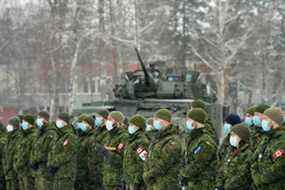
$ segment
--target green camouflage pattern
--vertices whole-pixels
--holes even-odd
[[[207,190],[214,189],[215,185],[215,176],[216,154],[217,146],[214,139],[213,140],[212,134],[209,134],[206,127],[203,128],[195,129],[189,133],[184,135],[184,139],[186,152],[184,152],[184,165],[182,170],[181,168],[181,174],[184,179],[188,182],[188,190],[196,189]]]
[[[47,165],[49,170],[53,169],[53,172],[49,172],[49,174],[53,179],[53,190],[58,190],[67,189],[71,190],[74,189],[74,186],[76,174],[76,167],[77,155],[79,147],[78,139],[74,133],[72,128],[70,126],[66,126],[63,128],[58,130],[58,139],[54,142],[48,155],[48,163]]]
[[[252,188],[252,183],[250,173],[251,158],[252,152],[249,146],[249,144],[243,144],[239,149],[232,147],[229,145],[227,154],[224,156],[222,160],[219,160],[220,162],[218,171],[216,182],[217,182],[216,186],[221,187],[222,187],[226,190],[248,189],[249,190]]]
[[[104,158],[104,161],[102,169],[103,173],[103,183],[105,188],[108,189],[113,189],[119,186],[122,186],[123,182],[123,151],[125,146],[126,134],[124,130],[120,127],[118,126],[112,130],[108,132],[105,143],[104,147],[111,147],[115,149],[113,151],[109,150]]]
[[[26,130],[21,130],[21,133],[15,145],[15,149],[13,167],[18,176],[19,184],[19,189],[22,190],[29,190],[34,189],[34,179],[32,178],[30,165],[29,164],[30,160],[30,156],[35,137],[35,128],[31,128]]]
[[[140,130],[135,133],[136,134],[130,135],[129,135],[127,144],[125,150],[124,154],[123,167],[124,173],[124,177],[126,184],[131,185],[142,185],[144,184],[143,179],[143,168],[144,162],[143,157],[140,157],[140,153],[144,150],[147,151],[147,140],[145,136],[141,130]]]
[[[58,136],[57,137],[57,132],[55,126],[54,128],[53,123],[49,123],[47,126],[43,126],[43,128],[37,130],[35,134],[35,139],[32,148],[30,156],[30,163],[31,167],[32,175],[35,179],[35,189],[44,190],[48,190],[52,188],[52,180],[48,175],[48,171],[47,166],[48,156],[49,152],[51,152],[52,143],[56,141]]]
[[[182,157],[182,153],[181,144],[177,135],[177,129],[173,127],[175,126],[171,126],[165,130],[159,131],[155,134],[154,141],[150,144],[149,149],[149,155],[146,164],[145,164],[143,177],[148,189],[153,190],[159,190],[163,189],[166,190],[179,189],[179,182],[180,160]]]
[[[285,157],[284,153],[285,147],[285,128],[281,128],[264,134],[263,133],[261,142],[257,148],[253,155],[253,163],[251,169],[252,174],[251,176],[257,189],[265,190],[263,189],[278,190],[285,189],[285,174],[284,170],[285,166]],[[283,153],[277,154],[277,151],[283,151]]]
[[[89,180],[89,189],[98,190],[104,189],[103,188],[103,174],[102,170],[104,159],[104,145],[108,132],[105,128],[105,126],[101,126],[100,128],[94,129],[91,131],[91,135],[87,138],[89,138],[88,153],[87,155],[88,159],[88,168],[89,178],[93,180]]]
[[[4,169],[2,159],[3,161],[4,147],[6,142],[7,136],[6,132],[1,130],[0,131],[0,189],[6,190],[5,189],[5,180]],[[0,123],[0,127],[3,128],[5,127]]]
[[[17,174],[14,169],[13,166],[14,157],[16,149],[15,148],[18,141],[18,139],[20,136],[20,130],[15,130],[15,131],[8,133],[7,136],[5,144],[3,148],[2,161],[3,167],[3,171],[5,176],[6,188],[8,190],[14,190],[19,188],[18,180],[17,179]]]

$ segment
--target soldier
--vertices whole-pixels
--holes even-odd
[[[79,116],[77,124],[78,128],[78,132],[80,145],[80,148],[78,152],[77,161],[77,172],[75,184],[75,189],[78,190],[88,190],[90,185],[89,185],[93,179],[89,177],[88,158],[91,159],[93,158],[89,156],[89,148],[91,144],[90,139],[91,134],[92,136],[91,130],[94,123],[93,119],[92,118],[84,114]]]
[[[103,173],[103,183],[106,190],[120,190],[122,189],[124,185],[123,178],[123,154],[125,146],[126,135],[124,131],[124,127],[123,127],[125,118],[123,114],[122,113],[117,111],[114,111],[110,113],[106,122],[106,129],[108,130],[108,134],[106,138],[104,148],[109,152],[105,154],[104,161],[102,169]]]
[[[77,153],[79,148],[79,144],[77,139],[70,124],[70,116],[66,113],[62,113],[58,115],[55,124],[58,130],[58,137],[55,143],[52,144],[51,150],[48,155],[48,164],[47,162],[49,178],[50,176],[53,181],[53,190],[73,190],[75,181],[76,173],[76,169]]]
[[[251,150],[249,146],[249,138],[250,134],[248,128],[241,124],[236,124],[231,130],[229,140],[229,144],[230,150],[221,161],[220,167],[218,171],[217,184],[217,189],[233,190],[244,189],[248,190],[252,189],[252,182],[250,174],[250,168],[251,162],[250,162],[252,154]]]
[[[284,184],[285,174],[284,170],[285,164],[285,129],[283,123],[283,118],[281,110],[277,108],[273,107],[274,108],[267,109],[262,116],[261,120],[263,133],[262,137],[261,142],[254,153],[252,158],[254,162],[251,167],[251,175],[255,184],[256,188],[261,190],[266,189],[278,190],[285,189],[285,182]]]
[[[30,157],[32,146],[34,142],[35,126],[34,128],[35,119],[33,116],[29,115],[25,115],[20,125],[21,129],[21,134],[17,141],[17,143],[14,157],[14,161],[13,165],[14,169],[18,175],[19,185],[19,189],[22,190],[30,190],[34,189],[34,181],[31,174],[31,170],[28,164],[30,160]]]
[[[155,135],[155,137],[148,149],[149,154],[146,162],[143,177],[148,189],[153,190],[159,190],[163,189],[166,190],[179,189],[179,182],[180,160],[182,156],[181,144],[177,135],[177,129],[172,125],[171,114],[167,109],[161,109],[155,113],[154,118],[154,126],[158,131]]]
[[[230,114],[226,117],[223,128],[223,132],[224,138],[222,142],[218,148],[217,156],[218,160],[222,160],[225,156],[229,150],[228,151],[229,143],[229,135],[228,135],[232,127],[235,125],[242,123],[242,121],[240,117],[238,115],[234,114]]]
[[[148,143],[149,145],[155,135],[155,133],[158,131],[154,128],[153,123],[153,118],[148,118],[150,119],[147,119],[146,123],[145,134],[148,140]]]
[[[184,164],[183,168],[181,172],[182,177],[188,182],[188,190],[196,189],[207,190],[212,190],[215,186],[215,170],[216,154],[217,146],[215,141],[211,135],[206,128],[207,113],[203,109],[199,108],[195,108],[188,112],[186,120],[186,127],[184,137],[184,145],[185,149],[184,156]]]
[[[205,122],[206,123],[205,127],[206,126],[205,130],[209,131],[208,132],[216,142],[217,143],[218,143],[218,139],[216,133],[215,128],[212,121],[211,122],[211,118],[207,116],[207,118]],[[207,114],[208,116],[208,114],[205,103],[201,100],[200,99],[193,101],[191,104],[191,109],[198,108],[200,108],[204,110]]]
[[[35,139],[33,144],[32,147],[30,158],[30,164],[29,162],[32,172],[32,174],[35,179],[35,189],[43,190],[47,190],[52,189],[52,182],[50,178],[48,177],[47,162],[48,154],[51,150],[52,144],[56,139],[57,138],[57,134],[55,129],[51,127],[51,123],[49,123],[49,115],[46,111],[43,111],[39,112],[38,117],[35,122],[35,124],[37,128],[37,130],[35,134]]]
[[[93,133],[94,137],[99,144],[104,144],[105,142],[106,137],[108,133],[106,129],[106,123],[109,113],[107,110],[101,110],[97,112],[96,112],[94,116],[95,117],[94,128]]]
[[[14,157],[17,143],[20,136],[20,132],[19,128],[20,124],[20,120],[18,117],[14,117],[9,120],[7,127],[6,126],[7,134],[6,141],[3,149],[2,160],[5,178],[6,190],[15,190],[19,189],[19,185],[18,181],[17,174],[13,168]]]
[[[3,160],[3,149],[5,145],[6,139],[6,129],[2,123],[0,121],[0,159],[1,159],[0,161]],[[6,190],[5,189],[5,180],[4,171],[3,164],[4,163],[0,162],[0,189]]]
[[[261,119],[259,115],[264,113],[265,110],[269,108],[269,106],[265,104],[259,104],[261,105],[251,107],[248,109],[244,120],[246,126],[248,126],[250,131],[250,144],[253,151],[255,151],[257,147],[261,141],[261,137],[263,132],[261,126]]]
[[[129,190],[141,190],[145,189],[145,187],[143,179],[143,165],[147,158],[147,140],[145,135],[144,134],[144,130],[146,126],[145,122],[145,118],[139,115],[135,115],[130,119],[129,124],[130,122],[128,129],[129,137],[128,135],[127,143],[124,154],[123,166],[124,174],[124,178]]]
[[[93,129],[92,129],[90,137],[89,135],[90,141],[88,153],[88,162],[89,176],[91,180],[89,185],[89,189],[96,190],[100,190],[104,189],[103,186],[103,181],[102,167],[104,160],[104,156],[106,156],[106,151],[104,147],[104,143],[105,143],[108,132],[105,125],[106,121],[108,117],[109,113],[107,110],[100,110],[93,115],[94,121]]]

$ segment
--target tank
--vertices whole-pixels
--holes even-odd
[[[182,74],[164,73],[159,69],[155,68],[155,65],[152,65],[147,69],[137,49],[135,49],[141,68],[141,69],[134,72],[130,72],[124,73],[121,77],[121,83],[115,85],[114,92],[115,97],[119,99],[135,100],[148,99],[176,99],[174,100],[183,99],[199,99],[203,100],[207,102],[214,102],[216,99],[215,95],[207,93],[207,86],[199,80],[200,73],[196,71],[191,71],[191,70],[183,72]]]
[[[116,84],[113,90],[115,99],[110,101],[84,103],[78,112],[93,112],[97,110],[105,108],[111,111],[116,110],[123,112],[128,117],[129,117],[135,114],[140,114],[146,117],[152,117],[155,112],[159,109],[164,108],[171,110],[174,116],[174,121],[178,121],[185,117],[187,111],[190,107],[191,103],[196,99],[200,99],[204,101],[207,107],[209,113],[215,113],[212,105],[216,101],[216,97],[214,94],[210,94],[208,87],[199,80],[200,73],[192,70],[186,71],[181,74],[174,74],[171,72],[167,72],[158,64],[154,63],[147,68],[140,55],[138,50],[135,49],[140,65],[141,69],[134,72],[127,72],[122,74],[121,79],[118,84]]]

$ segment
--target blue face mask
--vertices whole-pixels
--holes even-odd
[[[262,125],[261,123],[263,131],[267,132],[271,130],[271,125],[270,121],[266,120],[262,120]]]
[[[253,119],[253,124],[254,126],[261,127],[261,120],[259,116],[254,116]]]
[[[154,120],[154,128],[157,130],[161,130],[163,127],[160,122],[159,120]]]
[[[138,130],[138,128],[136,126],[130,125],[128,128],[129,135],[130,133],[131,135],[137,132]]]
[[[24,130],[30,129],[29,128],[29,123],[25,121],[24,120],[21,124],[21,128]]]
[[[86,132],[88,129],[87,124],[86,124],[82,122],[78,123],[78,129],[79,129],[84,132]]]
[[[186,129],[189,133],[190,132],[194,129],[193,125],[193,121],[189,120],[187,120],[186,123]]]
[[[104,119],[100,117],[96,117],[95,122],[95,126],[96,128],[100,127],[103,123]]]
[[[248,127],[252,126],[253,122],[253,121],[252,117],[245,117],[245,118],[244,122],[247,127]]]
[[[227,135],[228,135],[231,129],[232,125],[227,123],[225,123],[223,129],[225,137]]]
[[[36,121],[36,125],[38,128],[42,128],[44,125],[44,119],[42,118],[38,118]]]

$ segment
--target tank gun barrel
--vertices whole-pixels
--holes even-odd
[[[140,63],[142,69],[145,76],[145,79],[146,85],[150,86],[151,84],[151,78],[149,74],[146,69],[145,65],[143,61],[137,48],[135,46],[135,52],[136,50],[137,57]]]

